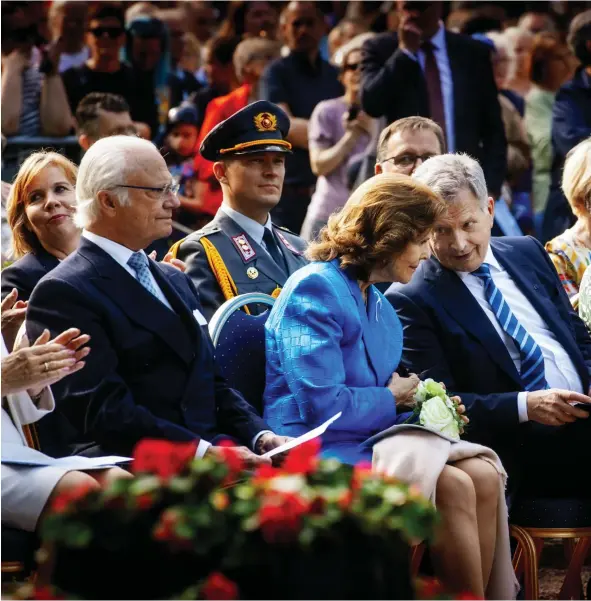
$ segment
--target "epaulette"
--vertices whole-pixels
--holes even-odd
[[[219,225],[215,224],[216,225],[207,224],[202,228],[194,233],[197,239],[199,239],[205,235],[209,235],[217,233],[222,231]]]
[[[273,226],[279,229],[297,237],[299,237],[298,234],[295,233],[286,227],[275,224],[273,224]]]

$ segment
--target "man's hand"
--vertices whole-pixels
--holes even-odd
[[[563,390],[551,389],[532,392],[527,393],[527,410],[529,419],[546,425],[558,426],[576,421],[577,418],[585,419],[589,417],[589,412],[583,410],[570,404],[577,403],[591,404],[591,398],[579,393]]]
[[[26,55],[22,52],[17,49],[12,51],[9,55],[3,58],[2,65],[4,69],[12,71],[18,73],[22,73],[25,69],[29,67],[30,63],[30,57]]]
[[[414,55],[418,53],[421,44],[423,32],[416,24],[411,22],[408,15],[405,15],[401,18],[398,30],[399,46],[402,50],[406,50]]]
[[[25,319],[28,302],[17,300],[18,292],[15,287],[5,298],[1,304],[1,332],[8,350],[12,351],[17,334],[21,326]]]
[[[165,256],[161,262],[163,263],[167,263],[180,271],[184,273],[186,270],[186,264],[182,260],[174,258],[172,253],[168,252]],[[156,251],[153,251],[148,255],[151,260],[156,260],[157,256]]]
[[[264,433],[257,441],[255,451],[260,455],[264,454],[292,440],[292,437],[280,436],[270,433]],[[275,466],[281,465],[285,459],[286,455],[285,453],[281,453],[273,456],[271,459]]]
[[[244,446],[237,446],[235,447],[231,447],[234,452],[243,460],[246,468],[255,468],[261,465],[271,465],[271,459],[262,457],[254,453]],[[224,451],[223,447],[218,447],[211,445],[205,453],[205,456],[213,456],[222,459],[224,458]]]

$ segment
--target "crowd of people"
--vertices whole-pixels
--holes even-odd
[[[462,459],[445,459],[432,482],[442,530],[431,550],[434,571],[452,591],[468,591],[480,598],[514,598],[518,589],[510,563],[507,510],[520,495],[591,499],[591,484],[572,457],[582,456],[591,432],[591,147],[591,13],[570,2],[564,13],[539,7],[511,16],[501,4],[422,2],[127,2],[2,2],[2,135],[11,136],[76,135],[82,154],[79,166],[58,152],[41,148],[23,161],[14,180],[3,183],[2,282],[2,522],[16,528],[36,531],[55,495],[84,483],[96,488],[131,474],[115,465],[73,471],[51,465],[51,457],[131,456],[135,445],[144,438],[198,442],[197,457],[220,454],[217,442],[228,437],[249,467],[272,463],[264,454],[342,412],[322,438],[322,455],[350,464],[373,459],[369,438],[413,419],[416,388],[427,377],[446,385],[466,424]],[[276,298],[265,322],[265,391],[256,407],[226,381],[206,326],[223,302],[250,291]],[[47,456],[47,467],[27,468],[4,462],[6,444],[13,458],[33,443]],[[435,443],[427,436],[408,447],[411,454]],[[253,303],[245,312],[260,315],[266,307]],[[36,422],[34,441],[24,426]],[[495,460],[481,460],[485,448]]]

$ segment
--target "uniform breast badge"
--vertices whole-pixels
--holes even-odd
[[[254,279],[258,278],[259,274],[258,270],[254,267],[249,267],[247,270],[247,275],[249,278],[254,280]]]
[[[252,247],[244,234],[240,234],[231,238],[241,255],[244,261],[248,261],[256,256],[256,252]]]

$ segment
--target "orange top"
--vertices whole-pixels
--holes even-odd
[[[251,84],[244,84],[227,95],[215,98],[209,102],[199,136],[197,147],[199,148],[206,135],[217,125],[241,109],[247,106],[251,90]],[[198,181],[208,184],[204,194],[202,211],[214,216],[222,202],[222,190],[213,173],[213,162],[204,159],[201,155],[197,153],[194,163],[195,171]]]

